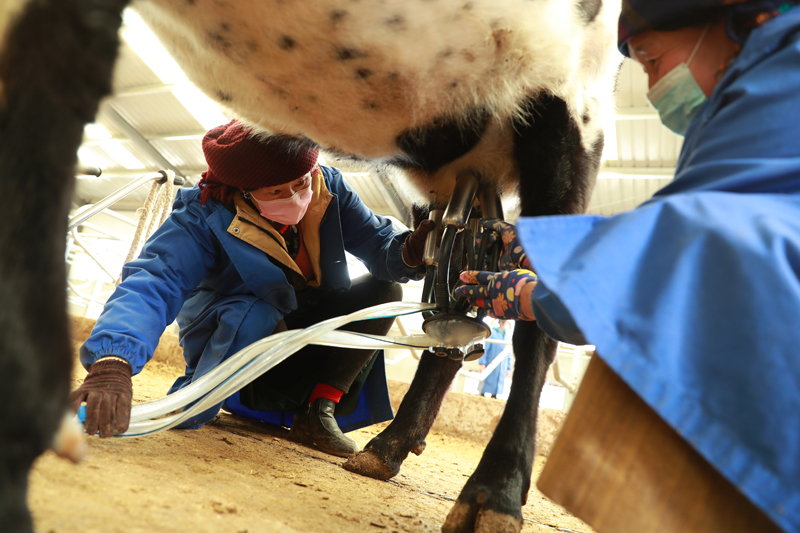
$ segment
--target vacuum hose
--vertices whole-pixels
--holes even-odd
[[[448,313],[450,306],[450,293],[449,276],[451,259],[455,241],[458,230],[456,226],[452,225],[447,225],[444,230],[440,246],[436,288],[435,287],[436,302],[439,308],[444,313]]]

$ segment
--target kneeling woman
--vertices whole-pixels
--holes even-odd
[[[402,298],[400,283],[419,278],[422,251],[429,226],[424,224],[413,233],[395,231],[388,220],[372,213],[343,179],[338,169],[317,165],[318,150],[302,146],[298,141],[282,137],[258,138],[236,121],[209,131],[202,142],[208,168],[197,188],[179,190],[171,216],[145,245],[139,258],[124,266],[122,282],[109,299],[88,341],[81,347],[81,362],[90,371],[81,387],[72,393],[73,405],[87,404],[86,431],[105,437],[128,430],[132,396],[131,375],[140,372],[151,357],[165,327],[177,318],[187,371],[171,386],[170,394],[190,384],[246,346],[277,331],[307,327],[322,320]],[[354,405],[374,359],[375,351],[306,347],[224,402],[227,410],[266,420],[266,411],[295,412],[291,436],[333,454],[345,456],[358,452],[357,444],[342,433],[333,415],[338,403]],[[377,319],[352,324],[345,329],[386,335],[394,319]],[[350,282],[344,250],[364,261],[371,273]],[[180,427],[197,429],[216,415],[222,403],[183,423]],[[377,422],[373,413],[365,422]]]

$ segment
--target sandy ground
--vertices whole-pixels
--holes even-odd
[[[480,459],[485,444],[433,429],[423,456],[409,456],[397,477],[385,483],[344,471],[343,460],[285,440],[288,431],[223,413],[197,432],[173,430],[135,439],[110,439],[88,438],[88,459],[75,466],[49,452],[40,458],[31,474],[29,500],[37,533],[95,532],[309,532],[436,532],[440,527],[462,487]],[[525,532],[592,532],[585,524],[542,496],[534,487],[523,510]],[[181,370],[173,361],[152,361],[141,375],[134,377],[134,402],[141,402],[161,397]],[[349,433],[362,447],[385,426],[379,425]],[[469,397],[461,401],[484,403],[498,413],[503,407],[497,400]],[[533,469],[536,480],[546,458],[539,456]],[[74,386],[81,382],[86,371],[79,367],[75,371]]]

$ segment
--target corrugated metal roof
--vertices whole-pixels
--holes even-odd
[[[674,169],[684,140],[662,125],[655,110],[649,106],[646,96],[648,88],[647,78],[641,66],[629,59],[625,59],[619,73],[616,95],[617,106],[615,123],[617,152],[616,157],[604,162],[588,211],[595,214],[609,215],[631,209],[651,198],[653,194],[672,180]]]

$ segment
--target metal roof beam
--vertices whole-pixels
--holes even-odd
[[[139,134],[147,141],[172,141],[195,140],[201,140],[205,136],[205,132],[178,132],[180,133],[166,134]],[[114,140],[119,141],[128,141],[133,140],[127,137],[116,135],[112,136],[112,137],[88,140],[83,143],[83,146],[102,145],[104,141]]]
[[[384,170],[377,169],[370,172],[370,175],[374,181],[376,186],[384,200],[389,207],[396,218],[402,222],[408,227],[412,227],[411,215],[409,207],[405,205],[395,191],[394,188]]]
[[[172,170],[177,175],[184,177],[185,173],[172,163],[160,152],[137,130],[110,105],[105,111],[107,118],[112,121],[118,129],[122,131],[127,137],[131,141],[148,154],[151,158],[157,162],[159,169]]]
[[[639,107],[620,107],[615,110],[615,116],[616,120],[636,120],[659,119],[659,116],[657,112],[654,108],[647,106],[641,106]]]
[[[675,168],[669,167],[624,167],[602,166],[598,178],[601,179],[662,179],[674,177],[675,172]]]

